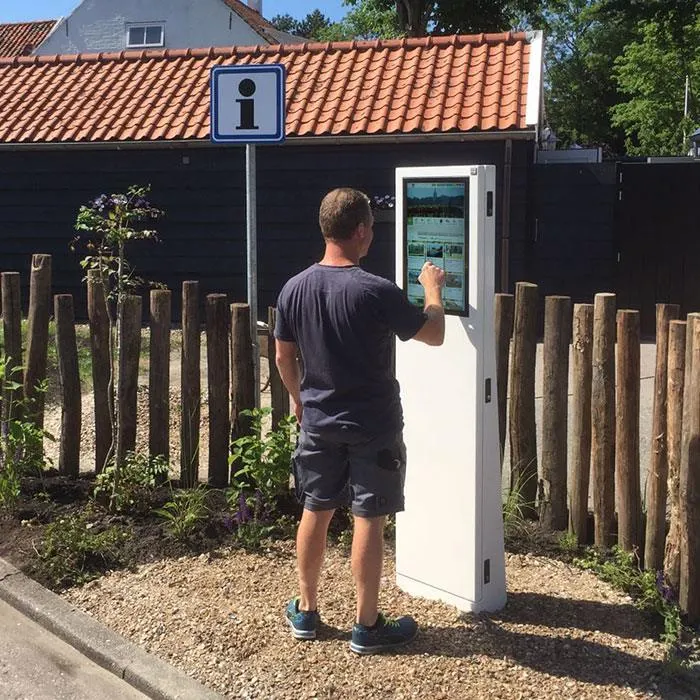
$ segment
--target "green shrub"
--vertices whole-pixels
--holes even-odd
[[[112,526],[100,532],[94,532],[94,525],[87,520],[84,513],[62,518],[50,524],[46,529],[44,537],[37,550],[39,561],[38,570],[54,588],[65,587],[81,584],[93,579],[106,570],[117,567],[121,562],[120,550],[122,545],[130,536],[123,528]]]
[[[166,520],[166,526],[171,535],[180,540],[186,539],[193,535],[207,518],[209,511],[206,501],[207,491],[205,487],[201,486],[194,489],[175,492],[171,500],[165,503],[163,507],[152,511],[157,515]]]
[[[232,452],[229,458],[229,464],[239,466],[232,479],[232,486],[236,491],[252,493],[259,491],[266,504],[270,504],[277,498],[287,493],[289,489],[290,467],[294,449],[293,437],[295,433],[296,420],[294,416],[284,418],[276,429],[263,434],[262,420],[271,413],[271,408],[265,408],[242,411],[240,415],[250,417],[251,425],[251,434],[237,439],[232,443]]]
[[[113,463],[107,466],[96,478],[96,485],[93,493],[96,500],[106,503],[108,508],[111,512],[125,513],[144,515],[148,513],[152,504],[153,492],[160,482],[167,478],[169,466],[164,457],[158,456],[152,458],[145,454],[129,452],[125,456],[123,463],[118,467]]]

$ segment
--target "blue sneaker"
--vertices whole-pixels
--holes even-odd
[[[368,627],[355,622],[353,626],[350,647],[352,651],[358,654],[367,655],[397,648],[409,643],[417,636],[418,626],[414,619],[409,616],[405,616],[397,619],[387,618],[380,612],[374,627]]]
[[[317,611],[303,611],[299,610],[300,597],[296,597],[289,602],[286,608],[285,615],[287,623],[291,629],[292,636],[296,639],[301,640],[312,640],[316,638],[316,630],[320,617]]]

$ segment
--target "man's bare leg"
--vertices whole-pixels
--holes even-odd
[[[351,560],[352,558],[352,570],[355,582],[357,597],[357,616],[356,621],[365,626],[373,626],[377,620],[379,591],[383,565],[383,552],[384,546],[383,539],[385,516],[370,518],[355,516]]]
[[[299,609],[303,611],[312,611],[317,609],[318,587],[325,551],[328,527],[335,511],[331,510],[323,511],[312,511],[304,508],[296,537],[298,573],[300,589]]]

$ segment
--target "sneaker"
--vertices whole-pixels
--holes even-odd
[[[291,629],[292,636],[296,639],[303,640],[312,640],[316,638],[316,628],[320,619],[317,611],[303,611],[299,610],[300,597],[296,597],[290,601],[286,608],[285,615],[287,623]]]
[[[386,617],[380,612],[374,627],[368,627],[355,622],[353,626],[350,647],[353,652],[364,655],[373,654],[399,647],[411,642],[417,636],[418,626],[413,618],[406,616],[396,619]]]

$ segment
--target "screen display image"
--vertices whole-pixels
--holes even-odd
[[[446,312],[462,315],[468,314],[468,180],[436,180],[409,180],[405,182],[405,211],[404,216],[405,254],[404,258],[405,288],[410,302],[422,307],[424,303],[424,291],[417,279],[426,260],[445,270],[446,279],[443,291],[443,300]]]

